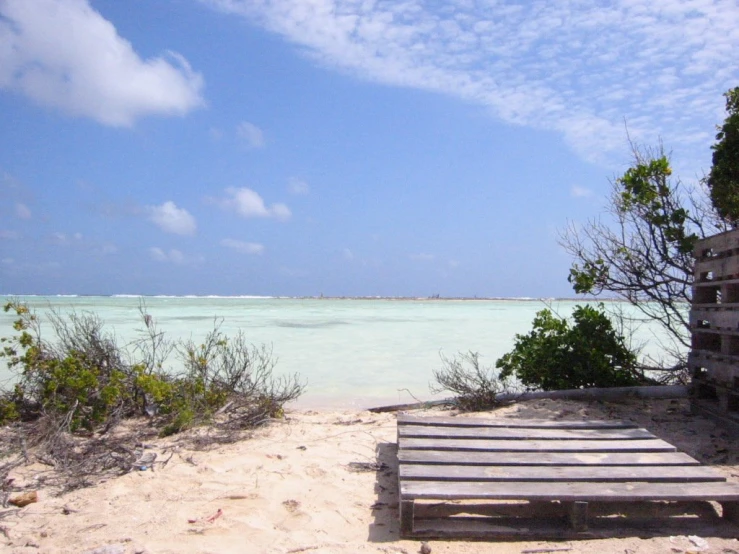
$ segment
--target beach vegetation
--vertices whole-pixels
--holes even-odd
[[[585,305],[576,306],[572,315],[572,321],[558,316],[550,309],[541,310],[535,316],[532,330],[527,334],[516,334],[513,350],[497,360],[496,366],[500,371],[499,378],[505,380],[513,378],[529,389],[556,390],[598,387],[632,386],[653,383],[645,377],[637,362],[637,356],[627,345],[624,338],[614,327],[602,304],[597,306]]]
[[[705,181],[710,193],[711,202],[719,215],[733,227],[739,225],[739,86],[725,92],[727,116],[722,126],[718,128],[718,132],[715,138],[717,142],[712,146],[712,167]]]
[[[652,150],[633,147],[634,163],[624,174],[613,181],[607,209],[612,217],[606,221],[595,219],[581,225],[570,223],[560,234],[560,243],[574,259],[568,279],[576,293],[595,295],[610,294],[626,301],[637,309],[643,319],[658,323],[665,332],[660,345],[669,361],[651,360],[652,370],[669,372],[675,381],[684,381],[688,378],[686,352],[690,346],[688,305],[691,300],[694,263],[693,251],[696,241],[726,229],[726,222],[715,212],[705,196],[686,189],[679,180],[673,178],[669,159],[662,149]]]
[[[148,425],[161,435],[170,435],[200,425],[232,431],[254,428],[284,414],[284,405],[300,396],[305,388],[298,375],[274,376],[276,360],[270,347],[252,345],[241,332],[231,339],[222,332],[220,320],[215,320],[213,329],[199,345],[191,340],[173,342],[166,338],[142,306],[140,310],[144,324],[139,338],[132,343],[121,346],[114,335],[107,331],[102,320],[90,312],[63,314],[51,310],[46,316],[53,332],[42,335],[41,319],[21,302],[9,301],[3,309],[16,315],[13,325],[15,333],[0,339],[0,354],[16,377],[12,388],[0,392],[0,425],[10,426],[23,438],[18,443],[36,445],[44,458],[57,467],[66,467],[73,458],[78,475],[81,467],[92,470],[89,461],[80,461],[79,436],[98,437],[100,456],[94,457],[104,465],[113,461],[128,472],[132,461],[125,456],[111,457],[104,440],[118,424],[127,419],[147,417]],[[182,363],[179,371],[169,368],[166,361],[175,353]]]
[[[612,216],[605,221],[596,218],[583,225],[569,224],[560,234],[560,244],[574,257],[568,278],[576,293],[595,295],[610,294],[629,302],[646,319],[661,325],[666,337],[660,344],[667,357],[663,360],[652,360],[652,370],[671,372],[673,381],[686,383],[689,379],[686,354],[690,347],[689,313],[688,306],[691,301],[695,262],[693,250],[697,240],[725,231],[739,223],[739,86],[725,92],[727,117],[716,135],[710,173],[695,187],[684,186],[673,174],[669,158],[662,148],[652,149],[640,147],[632,143],[633,164],[624,174],[613,180],[606,211]]]
[[[448,357],[443,354],[440,355],[442,364],[441,368],[433,370],[433,375],[435,382],[430,385],[431,392],[436,394],[444,392],[451,392],[454,396],[454,406],[463,411],[479,411],[492,408],[498,404],[498,395],[508,392],[507,384],[499,379],[497,370],[492,367],[485,366],[481,363],[479,353],[470,351],[465,353],[460,353],[452,357]]]

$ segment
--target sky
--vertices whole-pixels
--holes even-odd
[[[630,166],[629,140],[646,145],[664,144],[682,181],[694,184],[709,168],[716,126],[725,119],[723,92],[739,84],[739,6],[735,0],[565,0],[559,1],[477,0],[0,0],[0,294],[260,295],[574,297],[567,280],[571,259],[558,244],[558,233],[568,224],[604,217],[611,180]]]

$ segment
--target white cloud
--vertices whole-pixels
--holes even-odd
[[[417,253],[419,254],[414,254],[410,255],[410,259],[416,261],[431,261],[435,259],[435,256],[431,254],[425,253]]]
[[[76,242],[81,241],[83,237],[81,233],[75,233],[70,236],[64,233],[60,232],[54,232],[51,236],[51,241],[55,244],[61,246],[69,246]]]
[[[572,186],[570,193],[572,197],[579,198],[593,197],[593,191],[587,188],[582,187],[578,186]]]
[[[277,203],[267,207],[261,196],[256,192],[248,188],[238,188],[230,187],[225,190],[226,196],[220,199],[210,199],[210,201],[215,203],[224,209],[234,212],[240,216],[246,218],[273,218],[284,221],[290,218],[292,214],[290,210],[285,204]]]
[[[618,0],[532,3],[527,0],[428,2],[419,1],[293,0],[255,2],[251,0],[200,0],[218,10],[243,16],[298,46],[300,50],[319,63],[376,82],[441,92],[488,107],[493,115],[504,122],[560,132],[568,143],[586,159],[622,159],[625,148],[624,118],[633,140],[654,143],[661,136],[667,144],[706,158],[714,125],[723,119],[721,93],[737,83],[736,53],[739,49],[739,11],[734,0]]]
[[[199,264],[204,262],[204,258],[200,256],[193,257],[187,256],[178,249],[165,250],[159,247],[150,247],[148,250],[150,258],[155,261],[165,263],[170,263],[178,265],[193,264]]]
[[[228,238],[221,241],[221,245],[241,253],[253,255],[261,255],[264,251],[264,247],[262,244],[250,242],[246,242]]]
[[[355,256],[353,252],[348,248],[344,248],[342,252],[342,254],[345,260],[350,261],[354,260]]]
[[[197,227],[195,219],[186,209],[177,207],[175,203],[171,201],[167,201],[160,206],[147,206],[146,211],[150,220],[164,231],[170,233],[182,235],[194,235]]]
[[[10,230],[0,230],[0,240],[16,240],[20,238],[20,234],[18,232]]]
[[[308,195],[310,191],[310,187],[306,182],[300,179],[294,178],[290,178],[288,184],[289,192],[295,195]]]
[[[110,243],[106,243],[96,248],[92,252],[99,255],[111,255],[117,253],[118,249],[116,245]]]
[[[30,219],[32,215],[31,211],[25,204],[21,203],[16,203],[15,210],[16,216],[21,219]]]
[[[260,128],[250,122],[244,121],[237,126],[237,135],[242,138],[250,148],[259,148],[263,147],[265,143],[264,139],[263,132]]]
[[[130,42],[119,36],[114,26],[90,6],[88,0],[1,0],[0,6],[0,52],[0,88],[17,91],[41,105],[57,108],[72,115],[88,117],[110,126],[131,126],[137,118],[148,115],[183,115],[204,103],[201,94],[203,83],[201,75],[193,71],[185,59],[174,52],[168,52],[165,56],[142,60],[134,50]]]

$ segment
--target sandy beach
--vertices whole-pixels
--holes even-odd
[[[52,487],[36,486],[46,466],[36,465],[13,471],[17,484],[39,490],[39,501],[20,509],[9,507],[0,521],[2,551],[12,553],[225,553],[236,552],[261,553],[417,553],[422,543],[398,538],[396,434],[395,415],[364,412],[300,411],[255,432],[251,439],[199,450],[181,436],[150,441],[148,450],[157,454],[157,462],[145,471],[135,471],[90,487],[59,495]],[[612,403],[536,400],[513,405],[484,414],[495,418],[618,419],[635,422],[704,463],[715,467],[733,481],[739,481],[739,451],[726,432],[706,418],[691,414],[686,400],[634,400]],[[724,531],[712,537],[716,523],[705,522],[689,530],[706,543],[680,535],[644,539],[636,538],[557,542],[505,542],[429,541],[433,553],[512,553],[540,549],[589,553],[739,552],[739,542]]]

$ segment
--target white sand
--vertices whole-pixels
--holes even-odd
[[[0,520],[9,538],[0,535],[0,551],[12,553],[78,553],[109,545],[108,552],[185,553],[354,553],[358,552],[419,553],[420,541],[398,540],[397,477],[392,468],[378,473],[351,471],[351,462],[393,462],[396,427],[394,414],[311,412],[291,413],[286,420],[258,431],[254,438],[204,452],[181,449],[165,465],[155,464],[154,470],[133,472],[92,487],[54,497],[53,491],[40,489],[40,501],[20,509]],[[542,417],[570,419],[631,419],[702,461],[714,465],[735,482],[739,473],[739,450],[725,432],[706,419],[689,414],[685,401],[631,401],[622,404],[583,403],[564,401],[533,401],[491,412],[490,417]],[[532,542],[491,543],[487,542],[429,541],[433,553],[519,553],[524,549],[571,548],[570,552],[597,553],[680,553],[700,550],[685,536],[644,539],[634,538],[552,543]],[[708,542],[707,552],[739,553],[738,540],[700,535]],[[153,451],[160,452],[159,461],[166,460],[165,448],[178,440],[174,439],[155,441]],[[33,468],[17,472],[17,479],[33,479]],[[222,515],[210,522],[205,520],[220,510]]]

